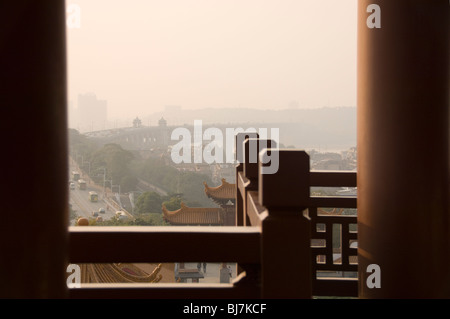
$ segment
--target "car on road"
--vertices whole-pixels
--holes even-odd
[[[128,218],[127,214],[123,211],[116,211],[115,215],[116,219],[120,220],[124,220],[128,219]]]
[[[70,185],[69,184],[71,190],[74,190],[75,188],[75,183],[71,182]]]
[[[99,208],[98,212],[102,214],[105,214],[105,208],[101,207],[102,208]]]
[[[96,217],[98,216],[98,212],[97,211],[93,211],[92,214],[95,218]]]

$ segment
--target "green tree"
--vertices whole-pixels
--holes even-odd
[[[182,200],[182,198],[177,196],[175,197],[176,196],[172,197],[163,202],[163,203],[168,210],[170,211],[174,211],[180,209]]]
[[[73,129],[69,129],[68,132],[70,150],[71,150],[70,154],[75,161],[81,166],[83,163],[83,161],[89,161],[93,153],[98,149],[98,145],[94,142],[78,132],[77,130]]]
[[[135,188],[138,182],[137,177],[133,175],[127,175],[123,177],[120,182],[122,192],[129,192],[135,190]]]
[[[184,198],[186,198],[185,203],[190,206],[214,206],[215,204],[205,195],[204,188],[204,182],[208,182],[208,185],[212,185],[212,182],[208,175],[201,174],[194,172],[185,172],[178,177],[179,179],[178,191],[182,193]]]
[[[139,215],[133,223],[133,225],[140,226],[169,226],[170,224],[163,220],[162,214],[141,214],[143,215]]]
[[[111,143],[112,144],[106,144],[92,154],[91,165],[95,171],[98,178],[98,168],[101,167],[106,169],[107,179],[112,179],[114,184],[120,184],[123,192],[130,191],[134,189],[137,183],[137,178],[131,173],[130,164],[134,160],[134,155],[129,151],[123,149],[120,145]]]
[[[136,206],[135,211],[137,214],[154,213],[161,213],[161,208],[163,200],[163,199],[158,193],[154,192],[145,192],[139,196],[136,202]]]
[[[90,221],[90,225],[101,226],[168,226],[169,224],[162,219],[162,214],[141,214],[136,216],[135,220],[120,220],[116,218],[113,218],[109,220],[100,221],[92,220]]]
[[[210,206],[215,204],[205,195],[203,182],[207,182],[210,186],[212,183],[211,178],[207,175],[195,172],[184,172],[178,171],[175,167],[169,166],[159,159],[149,158],[136,169],[137,173],[142,179],[163,189],[170,193],[182,193],[185,199],[186,204],[198,206]]]

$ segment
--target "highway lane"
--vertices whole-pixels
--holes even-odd
[[[99,213],[98,216],[101,216],[104,220],[111,219],[115,214],[115,210],[108,207],[107,203],[102,199],[102,194],[98,192],[98,202],[91,202],[89,198],[89,191],[96,191],[88,186],[86,190],[80,190],[77,186],[74,190],[70,190],[70,202],[72,205],[72,209],[76,210],[76,214],[81,217],[91,218],[95,218],[93,215],[93,211],[98,212],[100,208],[104,208],[106,210],[104,214]]]
[[[91,179],[81,171],[77,164],[70,158],[69,165],[69,178],[75,185],[75,189],[70,189],[69,197],[69,201],[78,216],[89,218],[97,218],[93,214],[93,212],[99,212],[100,207],[105,209],[105,213],[99,213],[98,216],[102,216],[103,220],[108,220],[116,216],[115,215],[116,211],[120,209],[110,198],[103,198],[104,195],[101,187],[93,184]],[[86,190],[79,190],[78,183],[72,180],[72,172],[74,171],[81,173],[80,178],[85,180],[87,184]],[[98,195],[98,202],[91,202],[89,198],[89,191],[95,191]],[[134,219],[132,215],[127,214],[130,219]]]

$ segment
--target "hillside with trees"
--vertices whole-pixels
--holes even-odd
[[[136,201],[139,210],[146,208],[145,212],[160,213],[162,202],[167,201],[171,207],[177,207],[176,202],[181,200],[190,206],[216,206],[213,202],[205,196],[203,183],[212,184],[211,178],[204,174],[188,171],[180,171],[174,167],[166,164],[163,160],[156,158],[142,159],[138,153],[123,149],[120,145],[111,143],[100,146],[74,129],[69,129],[69,136],[70,154],[82,170],[98,185],[104,185],[109,188],[113,185],[120,185],[121,193],[135,192],[139,179],[165,190],[170,196],[162,196],[154,192],[145,192],[142,199],[138,197]]]
[[[163,160],[156,158],[149,158],[146,160],[141,162],[135,166],[136,174],[142,179],[165,190],[169,193],[173,193],[180,194],[183,199],[188,206],[214,206],[214,204],[211,200],[207,198],[204,192],[204,182],[205,182],[212,186],[212,181],[210,177],[204,174],[190,171],[178,171],[175,167],[167,165]]]

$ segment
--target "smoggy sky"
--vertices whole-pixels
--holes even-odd
[[[144,116],[162,110],[165,105],[180,105],[185,109],[211,107],[242,107],[268,109],[279,109],[291,107],[297,102],[299,108],[312,108],[326,106],[356,106],[356,0],[68,0],[67,4],[76,3],[81,9],[81,28],[68,28],[68,79],[69,98],[74,104],[79,93],[95,92],[98,98],[108,100],[108,118]]]

